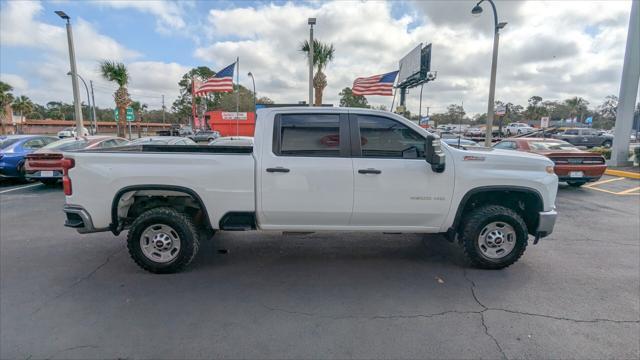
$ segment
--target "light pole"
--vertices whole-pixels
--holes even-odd
[[[77,74],[75,55],[73,40],[72,30],[70,22],[70,18],[65,12],[61,11],[54,11],[61,19],[66,20],[66,29],[68,42],[68,46],[70,62],[71,73]],[[79,96],[79,89],[78,81],[76,76],[72,76],[72,85],[74,101],[75,111],[76,133],[80,132],[81,134],[83,127],[83,121],[80,101]]]
[[[86,91],[89,109],[90,113],[92,110],[93,107],[94,109],[95,105],[94,103],[92,107],[92,105],[91,98],[89,92],[89,90],[87,84],[83,78],[78,74],[75,75],[80,79],[84,85]],[[93,111],[92,122],[92,126],[91,135],[93,135],[93,130],[95,126],[95,111]],[[68,72],[67,75],[73,76],[72,72]],[[81,129],[79,133],[82,133]],[[77,132],[78,134],[78,129]]]
[[[254,114],[257,110],[256,95],[256,93],[255,80],[253,75],[252,72],[249,72],[247,75],[251,77],[253,86],[253,90],[254,106]]]
[[[492,130],[494,115],[494,105],[495,91],[496,73],[498,52],[499,34],[499,30],[505,27],[507,23],[505,22],[498,22],[498,17],[495,5],[493,0],[486,0],[491,4],[494,16],[494,33],[493,52],[491,68],[491,74],[488,104],[487,119],[487,126],[485,138],[485,147],[491,147],[492,141]],[[485,1],[485,0],[480,0],[473,8],[470,12],[474,15],[477,15],[481,14],[483,10],[480,4]]]
[[[308,24],[310,27],[309,53],[309,90],[308,88],[309,94],[309,106],[313,106],[313,77],[314,55],[314,48],[313,31],[313,27],[316,23],[316,18],[308,18]]]

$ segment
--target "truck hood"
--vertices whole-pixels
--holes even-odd
[[[489,168],[495,171],[506,171],[504,176],[513,177],[529,176],[523,173],[518,175],[518,171],[532,171],[538,173],[545,174],[545,167],[555,165],[548,157],[541,155],[520,151],[475,147],[467,148],[467,150],[458,149],[448,146],[457,165],[467,168],[472,168],[485,169]]]

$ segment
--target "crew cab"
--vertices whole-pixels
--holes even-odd
[[[571,129],[567,129],[562,133],[554,135],[554,138],[562,140],[577,146],[593,147],[600,146],[607,148],[612,146],[614,136],[605,132],[589,128],[575,128]]]
[[[487,148],[457,149],[441,143],[438,137],[396,114],[368,109],[344,108],[283,108],[258,109],[253,146],[157,145],[137,145],[108,149],[65,153],[63,185],[65,194],[66,225],[82,233],[109,231],[116,235],[128,229],[127,244],[132,258],[142,268],[155,273],[170,273],[184,269],[197,253],[200,241],[219,231],[265,230],[287,232],[353,231],[444,234],[449,240],[458,242],[472,265],[487,269],[501,269],[517,261],[526,249],[530,234],[535,242],[552,233],[556,219],[555,202],[558,179],[553,170],[553,161],[539,155]]]

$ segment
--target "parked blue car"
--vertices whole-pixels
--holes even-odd
[[[0,136],[0,177],[9,178],[24,178],[24,161],[26,155],[42,147],[59,139],[50,136],[36,135],[10,135],[6,136]]]

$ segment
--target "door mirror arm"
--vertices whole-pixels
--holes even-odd
[[[438,173],[442,173],[445,169],[445,155],[441,147],[440,139],[436,139],[435,137],[430,136],[426,138],[425,147],[425,158],[426,162],[430,164],[433,171]]]

